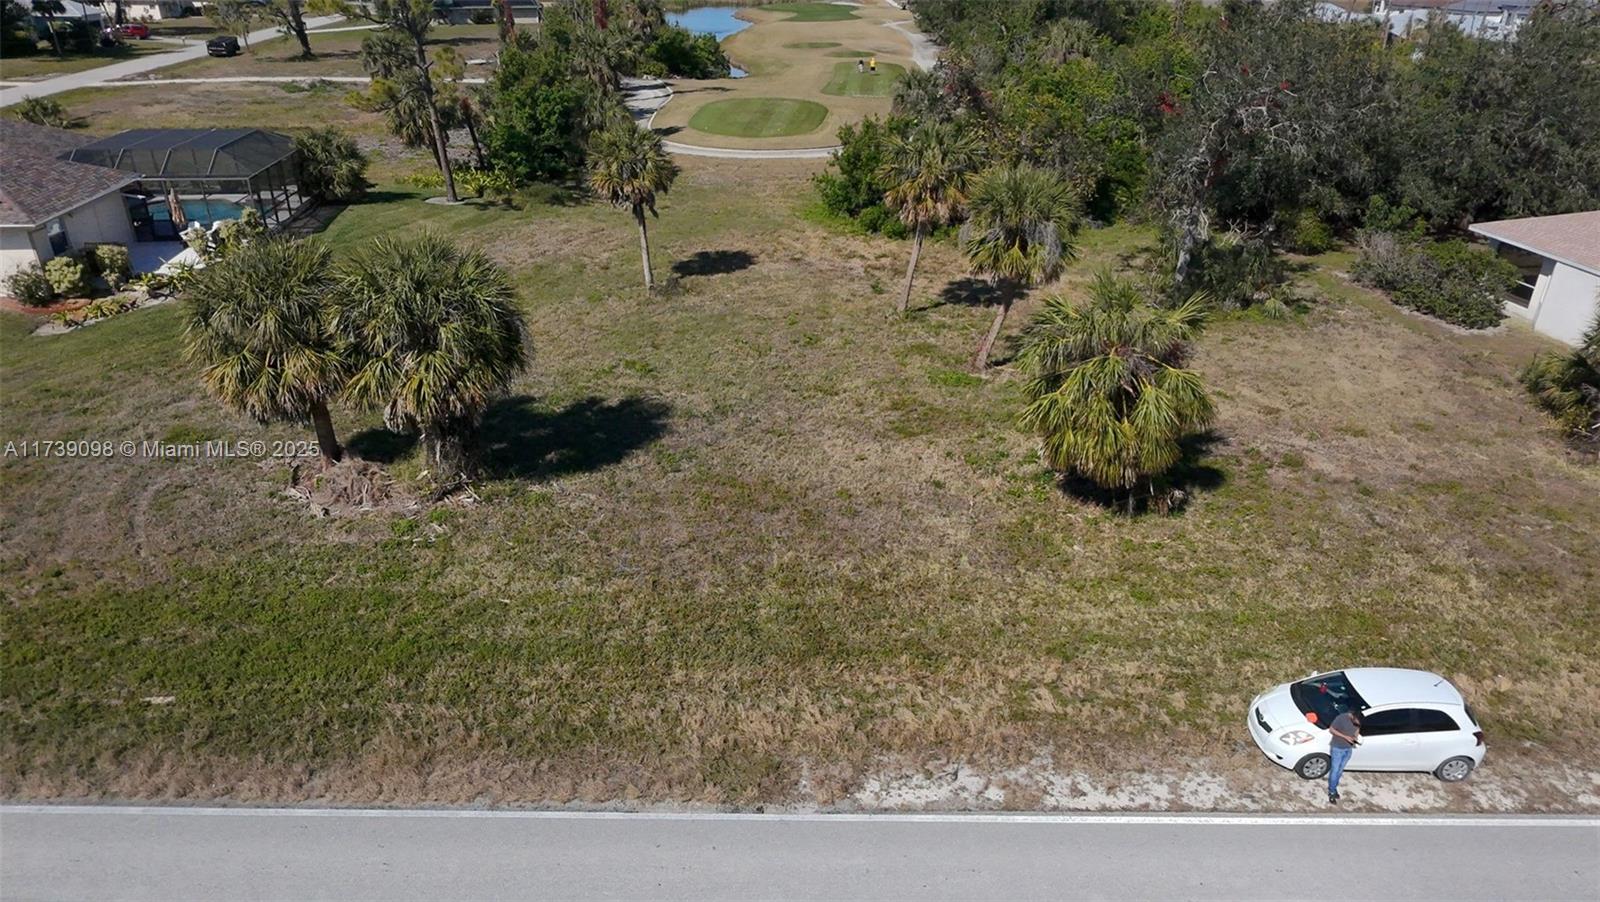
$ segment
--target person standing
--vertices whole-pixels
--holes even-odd
[[[1361,720],[1359,713],[1351,710],[1338,714],[1330,725],[1330,768],[1328,778],[1328,799],[1330,804],[1337,804],[1339,800],[1338,784],[1355,747],[1359,745],[1360,726]]]

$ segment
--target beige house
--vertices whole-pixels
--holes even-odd
[[[93,139],[63,130],[34,125],[9,118],[0,118],[0,147],[5,161],[0,167],[0,286],[16,271],[94,243],[133,244],[134,232],[122,189],[138,180],[138,174],[99,166],[67,161],[64,157]]]
[[[1486,239],[1498,254],[1518,267],[1522,277],[1505,304],[1506,313],[1528,320],[1535,330],[1575,346],[1600,314],[1600,210],[1471,224],[1470,231]]]

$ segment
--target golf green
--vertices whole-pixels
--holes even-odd
[[[767,5],[760,7],[765,11],[792,13],[790,17],[782,21],[795,22],[811,22],[836,21],[857,18],[851,6],[820,2],[804,2],[802,3],[784,3]]]
[[[739,137],[772,137],[805,134],[818,128],[827,116],[827,107],[811,101],[785,98],[744,98],[717,101],[707,104],[694,112],[689,121],[689,126],[702,132]]]
[[[830,57],[839,58],[866,58],[875,55],[870,51],[854,50],[846,49],[844,50],[831,51],[823,55]]]
[[[837,47],[841,46],[839,42],[819,41],[813,41],[811,42],[802,42],[790,43],[783,45],[786,49],[820,49]]]
[[[897,83],[905,74],[905,69],[900,65],[880,62],[875,73],[871,71],[858,72],[856,62],[842,62],[835,65],[832,77],[822,89],[822,93],[843,96],[887,96],[893,94]]]

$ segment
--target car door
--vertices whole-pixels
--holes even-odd
[[[1421,770],[1431,770],[1447,759],[1470,751],[1472,747],[1471,735],[1448,711],[1432,708],[1417,708],[1416,759],[1410,769]]]
[[[1372,710],[1363,714],[1360,729],[1360,744],[1353,753],[1348,768],[1360,770],[1400,770],[1415,769],[1419,750],[1415,708],[1393,708],[1385,710]]]

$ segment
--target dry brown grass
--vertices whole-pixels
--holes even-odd
[[[1466,690],[1490,732],[1489,770],[1536,782],[1550,760],[1586,760],[1600,734],[1599,472],[1573,466],[1512,377],[1539,340],[1522,329],[1466,337],[1404,315],[1320,269],[1305,278],[1318,304],[1287,322],[1222,319],[1204,337],[1197,362],[1219,399],[1218,439],[1201,460],[1193,501],[1181,516],[1126,519],[1056,487],[1013,422],[1021,393],[1008,369],[980,382],[960,376],[990,312],[935,298],[962,270],[953,246],[929,247],[910,318],[891,313],[904,244],[838,234],[796,216],[814,165],[688,160],[653,232],[660,266],[711,259],[659,298],[639,293],[634,235],[626,215],[600,206],[435,209],[407,195],[345,212],[327,235],[338,246],[426,221],[512,266],[530,322],[536,364],[490,421],[490,471],[477,506],[418,517],[313,519],[283,495],[284,468],[241,462],[0,460],[0,570],[6,589],[0,772],[9,795],[406,802],[700,800],[738,804],[847,798],[868,774],[970,761],[1006,768],[1045,756],[1074,771],[1181,770],[1200,749],[1231,767],[1280,775],[1243,745],[1243,705],[1261,688],[1313,668],[1363,663],[1435,668]],[[9,437],[304,436],[237,420],[206,399],[176,355],[177,310],[158,307],[50,340],[28,337],[20,316],[0,317],[0,413]],[[1066,289],[1146,244],[1146,232],[1123,227],[1089,233]],[[375,424],[375,416],[341,411],[336,422],[347,440]],[[416,472],[403,446],[394,472]]]

